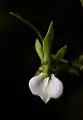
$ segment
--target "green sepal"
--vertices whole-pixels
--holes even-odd
[[[42,64],[43,62],[44,57],[43,52],[43,48],[41,44],[38,39],[37,37],[35,44],[35,48],[38,55],[41,61]]]
[[[53,27],[53,21],[51,21],[48,31],[43,41],[43,48],[44,58],[44,62],[48,62],[49,64],[50,60],[50,55],[51,47],[53,39],[54,34]]]
[[[57,55],[52,55],[52,59],[53,61],[56,60],[57,62],[61,62],[59,61],[62,60],[64,56],[64,54],[65,54],[67,49],[67,45],[65,45],[65,46],[58,50],[59,51],[55,54]],[[67,62],[67,61],[66,60],[66,62]]]

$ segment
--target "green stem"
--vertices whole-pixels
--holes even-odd
[[[43,41],[43,37],[37,28],[28,21],[24,19],[20,16],[12,12],[9,13],[19,19],[26,24],[30,26],[28,27],[31,27],[36,33],[40,39],[42,41]]]

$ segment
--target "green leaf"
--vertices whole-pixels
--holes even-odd
[[[79,63],[83,65],[83,54],[81,56],[80,54],[78,61],[79,59]]]
[[[72,74],[79,75],[79,73],[77,69],[73,67],[70,67],[68,71],[68,72]]]
[[[57,60],[55,61],[60,62],[61,59],[63,59],[64,55],[65,54],[67,49],[67,45],[66,45],[60,49],[56,54],[56,55],[53,56],[53,60]]]
[[[83,0],[80,0],[82,5],[83,8]]]
[[[68,62],[68,60],[61,59],[60,61],[63,63],[67,64]]]
[[[53,39],[54,34],[53,27],[53,21],[51,21],[48,31],[43,41],[43,46],[44,58],[44,62],[48,62],[49,64],[50,59],[50,55],[51,47]]]
[[[35,46],[36,51],[41,61],[42,64],[43,61],[43,57],[44,59],[43,52],[43,48],[38,39],[36,39]]]
[[[81,65],[80,70],[83,70],[83,65]]]
[[[83,70],[83,55],[80,55],[78,59],[77,57],[77,59],[72,61],[72,65],[80,69],[81,70]]]

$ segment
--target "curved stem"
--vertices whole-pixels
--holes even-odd
[[[28,21],[24,19],[20,16],[12,12],[9,13],[19,19],[26,24],[30,26],[28,27],[31,27],[36,33],[42,42],[43,38],[43,37],[37,28]]]

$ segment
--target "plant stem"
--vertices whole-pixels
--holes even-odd
[[[33,25],[27,20],[24,19],[20,16],[12,12],[9,13],[19,19],[30,27],[34,30],[40,39],[42,41],[43,41],[43,37],[37,28]]]

